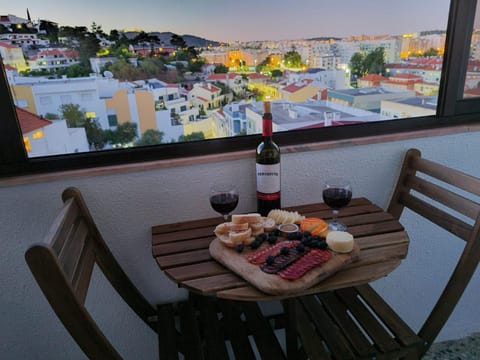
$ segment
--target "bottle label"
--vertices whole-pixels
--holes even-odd
[[[264,196],[271,195],[275,196],[272,198],[263,198],[266,200],[271,200],[278,199],[280,195],[280,163],[276,164],[258,164],[257,162],[256,167],[257,191],[257,196],[263,195]]]

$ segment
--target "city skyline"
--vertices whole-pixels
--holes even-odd
[[[112,29],[132,29],[139,28],[145,31],[169,31],[182,35],[196,35],[210,40],[221,41],[282,40],[319,37],[323,36],[344,37],[355,35],[378,35],[387,34],[396,35],[427,30],[446,30],[450,0],[423,0],[420,7],[416,0],[395,1],[375,0],[343,0],[329,1],[301,0],[292,5],[291,1],[279,0],[271,4],[250,0],[245,0],[240,3],[231,1],[213,0],[204,3],[193,0],[180,0],[173,2],[160,2],[153,0],[138,0],[134,2],[125,1],[91,0],[67,4],[59,0],[46,0],[42,2],[34,2],[21,0],[2,7],[2,15],[10,14],[26,18],[27,7],[33,20],[44,19],[56,22],[61,26],[89,26],[94,22],[107,33]]]

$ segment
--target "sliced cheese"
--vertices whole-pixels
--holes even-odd
[[[353,235],[347,232],[341,231],[331,231],[327,234],[326,241],[331,250],[340,253],[347,253],[352,251],[354,244],[354,240]]]

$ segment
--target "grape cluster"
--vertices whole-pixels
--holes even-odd
[[[317,235],[313,235],[308,231],[298,231],[287,234],[286,238],[289,240],[298,240],[301,242],[296,246],[297,252],[305,252],[309,248],[327,249],[328,246],[324,238]],[[258,249],[266,240],[271,246],[276,243],[280,234],[280,230],[276,229],[266,233],[262,233],[256,236],[253,242],[249,245],[252,250]],[[242,243],[236,246],[236,252],[242,253],[245,247]],[[287,252],[284,254],[288,254],[288,248],[285,247],[283,251]]]

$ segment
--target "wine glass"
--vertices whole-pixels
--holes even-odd
[[[222,215],[226,222],[230,213],[235,209],[237,205],[239,200],[239,196],[238,191],[235,185],[231,184],[214,184],[210,189],[210,194],[209,198],[211,206],[214,210]]]
[[[341,178],[333,178],[327,180],[324,184],[322,194],[323,199],[326,204],[332,209],[333,217],[329,224],[330,229],[340,231],[345,231],[347,228],[347,226],[337,220],[339,209],[348,205],[352,197],[352,189],[351,185],[349,181]]]

